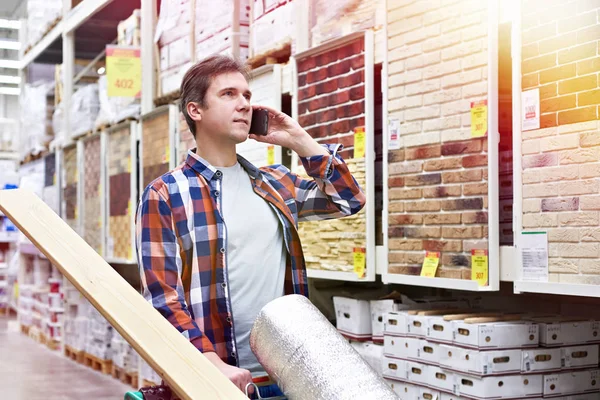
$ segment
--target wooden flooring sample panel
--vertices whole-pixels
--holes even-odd
[[[169,171],[170,144],[169,129],[169,114],[168,109],[163,112],[153,115],[142,120],[142,148],[143,186],[144,188],[154,180]]]
[[[64,156],[64,175],[65,179],[63,185],[63,197],[65,218],[70,227],[78,231],[78,201],[77,197],[78,185],[77,150],[75,145],[64,149],[63,158]]]
[[[20,189],[0,191],[0,208],[18,227],[23,232],[118,331],[169,385],[181,400],[241,400],[247,397],[222,374],[181,334],[162,316],[99,255],[72,229],[31,191]]]
[[[102,232],[101,209],[100,192],[101,172],[100,135],[94,137],[89,139],[84,142],[84,176],[83,180],[84,188],[83,236],[87,243],[95,249],[100,254],[102,254]]]

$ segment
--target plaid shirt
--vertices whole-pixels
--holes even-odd
[[[220,210],[221,202],[220,197],[222,173],[195,154],[191,149],[185,162],[148,185],[141,197],[136,216],[136,246],[144,297],[202,352],[215,351],[221,359],[231,365],[238,365],[227,274],[226,256],[227,242],[225,225]],[[284,293],[308,295],[306,268],[297,227],[298,221],[328,219],[356,214],[365,204],[365,196],[338,153],[340,145],[328,145],[330,156],[314,156],[301,159],[308,175],[315,179],[305,180],[279,165],[259,169],[238,155],[238,160],[250,177],[254,191],[274,208],[283,227],[285,244],[288,252]]]

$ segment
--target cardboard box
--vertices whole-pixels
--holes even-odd
[[[417,362],[421,362],[421,344],[422,340],[417,338],[405,338],[404,342],[405,346],[405,350],[404,355],[405,355],[405,359]]]
[[[383,355],[394,358],[402,359],[406,359],[407,355],[407,351],[406,338],[402,337],[388,336],[384,336]]]
[[[600,392],[600,384],[599,380],[600,376],[600,370],[596,369],[591,370],[575,371],[544,375],[543,393],[544,398],[549,397],[562,396],[574,394],[595,393]]]
[[[459,392],[461,396],[476,399],[486,399],[490,398],[497,399],[521,399],[535,397],[541,397],[543,389],[543,375],[515,375],[497,376],[477,377],[456,373]]]
[[[540,343],[544,346],[556,346],[579,345],[596,343],[600,343],[600,321],[554,321],[545,319],[538,322],[540,327]]]
[[[513,374],[517,374],[521,372],[521,350],[500,350],[482,351],[474,349],[469,349],[448,345],[439,345],[440,362],[440,366],[447,369],[459,372],[481,376]]]
[[[582,346],[572,346],[561,348],[562,368],[566,370],[570,369],[587,368],[592,368],[597,367],[600,362],[599,355],[599,345],[586,345]]]
[[[406,365],[407,371],[407,380],[410,382],[415,384],[426,385],[428,384],[428,380],[427,369],[430,366],[420,363],[411,361],[407,361]]]
[[[370,307],[368,301],[335,296],[334,295],[333,299],[336,316],[336,325],[339,332],[346,337],[355,340],[371,340],[372,333],[371,328]]]
[[[419,387],[419,395],[418,399],[421,400],[421,399],[426,400],[432,400],[439,399],[441,395],[442,394],[438,391],[430,388],[421,387],[420,389]]]
[[[405,382],[401,382],[389,379],[384,379],[385,381],[399,397],[401,400],[408,399],[419,399],[420,393],[419,394],[420,387]]]
[[[443,316],[430,316],[427,320],[427,326],[426,337],[428,341],[446,344],[453,344],[453,336],[452,321],[445,321]]]
[[[426,370],[427,378],[427,386],[434,389],[450,393],[454,393],[455,387],[455,380],[454,373],[451,371],[443,369],[437,366],[429,365]]]
[[[407,335],[408,314],[404,312],[391,312],[386,314],[384,325],[384,335],[403,336]]]
[[[407,361],[403,360],[396,359],[384,356],[382,359],[381,365],[382,375],[386,378],[403,381],[406,381],[408,378]]]
[[[563,360],[561,349],[556,348],[552,349],[548,348],[539,348],[537,349],[523,349],[521,353],[521,360],[522,358],[521,369],[522,373],[532,373],[547,372],[560,371]]]
[[[470,324],[463,321],[453,321],[453,326],[454,344],[470,348],[483,349],[504,349],[517,348],[538,347],[539,338],[538,326],[536,323],[523,321]]]
[[[370,303],[371,317],[372,333],[373,341],[377,343],[378,342],[383,342],[384,338],[384,333],[385,319],[387,314],[391,312],[396,311],[396,301],[392,299],[386,299],[384,300],[371,300]]]
[[[350,344],[365,361],[370,366],[374,369],[373,370],[381,376],[382,372],[383,346],[372,342],[356,342],[352,341]]]
[[[458,396],[454,394],[452,394],[441,392],[441,394],[439,400],[467,400],[467,398]]]
[[[428,342],[427,340],[421,339],[419,343],[420,344],[419,351],[419,357],[421,362],[428,364],[435,365],[439,365],[440,358],[441,356],[441,352],[440,345],[432,342]]]

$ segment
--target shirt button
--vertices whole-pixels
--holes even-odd
[[[220,248],[220,251],[223,255],[225,252],[225,248]]]
[[[224,290],[227,286],[226,283],[222,283],[222,285],[221,285]]]
[[[222,176],[222,172],[219,170],[217,170],[215,174],[217,178],[223,177]]]
[[[219,195],[219,191],[215,190],[213,193],[213,195],[214,197],[218,197]]]
[[[231,323],[232,319],[231,321],[231,317],[227,317],[226,320],[227,322]]]
[[[231,356],[235,358],[236,357],[236,353],[234,351],[233,353],[232,351]]]

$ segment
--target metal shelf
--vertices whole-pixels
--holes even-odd
[[[64,31],[65,22],[66,21],[62,20],[53,28],[35,45],[22,57],[19,65],[19,69],[24,69],[45,51],[49,47],[58,39],[59,39]]]
[[[367,282],[372,281],[367,278],[359,278],[355,273],[351,272],[333,271],[323,270],[307,269],[307,274],[308,278],[335,280],[353,282]]]
[[[575,296],[600,298],[600,291],[597,285],[576,284],[572,284],[552,282],[520,281],[514,281],[514,293],[532,293],[545,294],[560,295]]]

